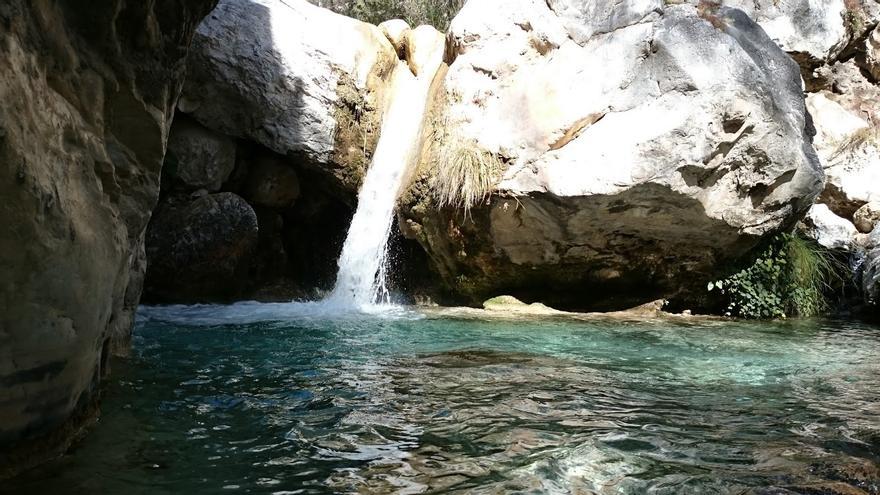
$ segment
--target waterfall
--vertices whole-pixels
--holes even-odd
[[[340,309],[363,309],[376,304],[391,303],[386,284],[387,244],[393,221],[396,202],[409,168],[418,157],[421,145],[422,128],[432,81],[442,61],[443,48],[441,43],[428,44],[425,48],[431,51],[425,55],[419,54],[424,61],[414,75],[405,61],[398,61],[392,80],[392,99],[385,113],[378,143],[358,197],[358,202],[339,261],[335,288],[325,301]]]

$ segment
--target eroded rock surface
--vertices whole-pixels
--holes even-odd
[[[159,179],[169,127],[181,85],[187,48],[198,21],[213,7],[211,0],[106,1],[89,3],[42,0],[8,0],[0,3],[0,191],[3,228],[0,237],[0,476],[59,452],[91,416],[98,386],[114,346],[125,347],[140,292],[140,278],[143,273],[143,235],[158,194]]]
[[[474,207],[469,218],[447,209],[438,211],[431,197],[432,167],[436,167],[437,149],[427,151],[422,178],[405,199],[401,230],[420,240],[451,291],[473,301],[498,292],[546,302],[558,307],[621,308],[656,298],[705,292],[705,282],[722,266],[747,253],[761,238],[789,228],[802,217],[823,187],[823,173],[812,146],[798,66],[745,14],[735,9],[647,2],[626,8],[609,1],[522,1],[470,1],[451,25],[449,54],[454,58],[446,80],[446,94],[434,123],[466,145],[498,157],[505,169],[489,204]]]

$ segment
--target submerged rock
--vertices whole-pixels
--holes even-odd
[[[174,105],[180,89],[187,50],[195,26],[214,4],[209,0],[143,2],[139,1],[81,2],[6,0],[0,3],[0,181],[2,231],[0,240],[0,479],[14,470],[58,454],[93,416],[100,380],[106,375],[111,352],[125,349],[140,293],[139,280],[143,270],[142,245],[144,230],[159,192],[159,176]]]
[[[356,192],[372,154],[378,134],[384,103],[384,85],[397,60],[395,49],[379,28],[312,5],[304,0],[221,0],[218,6],[199,27],[195,39],[184,92],[178,107],[209,127],[225,134],[254,141],[280,154],[301,156],[334,179],[339,187],[351,193]]]
[[[499,291],[564,306],[620,309],[650,298],[679,296],[698,300],[721,266],[735,261],[765,238],[790,227],[807,211],[824,184],[822,171],[812,146],[798,66],[746,15],[735,9],[647,2],[629,8],[609,1],[514,2],[486,1],[468,3],[450,27],[448,54],[453,59],[447,78],[445,96],[436,109],[439,135],[455,136],[456,146],[490,153],[505,169],[487,205],[476,204],[470,215],[436,207],[432,192],[445,143],[442,139],[425,155],[421,178],[405,199],[401,229],[421,241],[450,290],[474,302]]]
[[[182,200],[165,202],[156,213],[147,232],[146,251],[149,267],[144,287],[153,299],[177,302],[197,302],[236,295],[242,286],[247,272],[249,258],[256,248],[259,234],[257,215],[244,199],[232,193],[219,193],[200,197],[192,201]]]

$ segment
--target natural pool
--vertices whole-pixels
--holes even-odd
[[[387,315],[330,317],[309,305],[242,305],[232,307],[144,308],[136,325],[132,358],[117,363],[103,401],[101,422],[71,454],[3,485],[0,491],[19,493],[209,494],[214,493],[796,493],[842,481],[876,494],[880,456],[880,329],[847,322],[821,321],[758,324],[697,320],[631,322],[561,318],[507,320],[458,318],[402,310]]]

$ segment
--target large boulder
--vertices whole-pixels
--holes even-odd
[[[0,235],[0,476],[59,452],[94,414],[99,381],[106,374],[109,353],[126,345],[140,292],[143,234],[157,197],[165,144],[182,79],[186,51],[197,23],[213,6],[211,0],[112,1],[87,3],[40,0],[5,0],[0,3],[0,186],[2,231]]]
[[[853,40],[860,36],[876,21],[877,9],[874,0],[824,0],[820,2],[809,0],[725,0],[724,4],[741,9],[754,19],[782,49],[799,59],[810,59],[821,62],[833,60],[841,54]]]
[[[180,109],[190,114],[206,126],[225,134],[254,141],[282,155],[298,155],[331,176],[339,187],[352,194],[356,193],[375,146],[385,103],[383,89],[397,61],[396,50],[379,28],[312,5],[304,0],[221,0],[218,6],[198,28]]]
[[[236,144],[234,140],[210,130],[184,117],[180,117],[173,123],[169,139],[166,160],[165,174],[174,177],[186,186],[194,190],[205,189],[212,192],[218,191],[231,174],[235,166],[235,158]]]
[[[451,291],[475,302],[500,292],[545,301],[561,307],[622,307],[662,297],[698,298],[722,267],[742,257],[766,237],[793,226],[809,208],[823,186],[823,173],[812,146],[798,66],[743,12],[725,7],[675,5],[657,1],[623,4],[609,0],[504,2],[488,0],[468,3],[450,27],[448,54],[453,60],[445,81],[446,89],[435,109],[439,138],[425,154],[421,178],[403,199],[402,231],[421,241]],[[435,207],[439,173],[449,155],[458,156],[488,155],[476,165],[502,164],[503,173],[488,205],[477,204],[468,214]]]
[[[199,302],[234,296],[242,289],[247,273],[249,257],[256,250],[259,232],[257,215],[247,202],[235,194],[226,192],[199,197],[192,201],[168,199],[158,209],[150,223],[146,239],[146,250],[148,269],[144,288],[152,299],[179,302]]]

